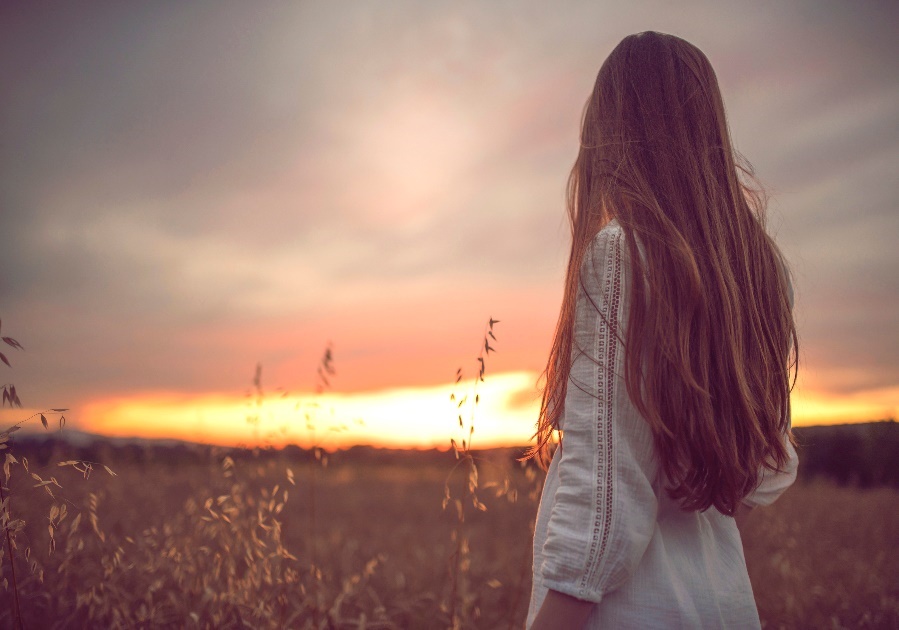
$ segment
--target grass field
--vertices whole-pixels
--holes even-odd
[[[279,454],[229,458],[223,451],[195,461],[123,458],[110,448],[105,456],[117,477],[96,466],[87,480],[73,467],[54,464],[73,456],[60,451],[32,464],[27,474],[19,463],[12,467],[10,514],[27,522],[15,536],[17,585],[25,627],[234,627],[435,628],[451,626],[452,616],[469,628],[522,628],[529,593],[531,530],[541,476],[525,470],[506,456],[479,463],[478,495],[487,511],[465,505],[461,524],[454,501],[443,511],[444,485],[455,463],[453,454],[383,457],[376,461],[355,461],[335,455],[327,467]],[[764,628],[899,628],[899,491],[888,489],[856,490],[823,483],[796,484],[776,505],[753,512],[744,531],[747,559]],[[0,592],[0,627],[14,627],[12,588]],[[460,469],[450,476],[452,496],[465,496],[466,472]],[[30,474],[57,479],[52,498]],[[11,582],[7,552],[2,559],[3,577]],[[495,496],[508,478],[511,492]],[[66,516],[60,520],[58,509],[66,505]]]

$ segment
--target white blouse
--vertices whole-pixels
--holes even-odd
[[[597,235],[581,269],[582,287],[577,300],[571,373],[562,422],[563,448],[557,449],[547,473],[535,528],[533,582],[527,625],[531,625],[549,589],[596,603],[585,628],[760,628],[760,623],[746,567],[740,535],[733,518],[721,514],[714,507],[702,512],[685,512],[667,496],[648,424],[630,401],[624,379],[623,324],[626,320],[629,275],[626,244],[621,227],[614,220]],[[786,440],[790,461],[785,472],[776,474],[766,471],[758,488],[743,501],[752,507],[772,503],[794,480],[798,462],[792,445]]]

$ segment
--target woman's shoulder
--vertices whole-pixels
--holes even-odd
[[[624,231],[622,227],[616,219],[611,219],[595,235],[592,240],[590,248],[594,252],[598,249],[606,248],[611,244],[619,244],[623,242]]]
[[[597,235],[597,237],[601,234],[613,235],[616,234],[623,234],[623,229],[619,222],[618,222],[617,218],[612,218],[604,225]]]
[[[608,259],[620,257],[626,246],[626,242],[623,229],[616,219],[612,219],[601,228],[594,237],[591,242],[585,257],[585,262],[589,261],[595,264]]]
[[[583,257],[581,268],[582,277],[588,290],[595,290],[601,283],[603,278],[611,276],[620,277],[628,263],[627,246],[623,228],[616,220],[612,219],[598,231],[592,240]]]

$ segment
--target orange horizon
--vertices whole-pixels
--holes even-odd
[[[191,394],[159,391],[92,400],[74,410],[69,420],[71,428],[115,438],[171,439],[224,446],[319,446],[330,451],[361,445],[403,449],[448,449],[452,438],[459,442],[468,439],[471,425],[474,448],[520,447],[529,444],[539,406],[536,371],[514,371],[493,374],[474,391],[471,383],[400,387],[348,393],[327,393],[263,398],[261,406],[251,397],[213,392]],[[880,388],[849,394],[833,394],[799,386],[792,396],[793,427],[860,423],[896,418],[899,387]],[[13,424],[40,410],[4,409],[0,415],[1,426]],[[461,407],[449,400],[453,392],[458,402],[468,395]],[[39,419],[35,418],[35,428],[41,429]],[[476,393],[480,403],[472,405]],[[461,412],[464,427],[458,426]]]

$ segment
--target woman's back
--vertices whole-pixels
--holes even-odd
[[[629,397],[624,375],[624,348],[631,281],[631,258],[621,226],[613,220],[595,237],[580,269],[581,287],[576,304],[572,364],[561,427],[564,438],[549,467],[536,524],[534,546],[534,582],[528,621],[531,625],[549,589],[586,601],[597,602],[586,627],[607,628],[758,628],[759,621],[746,568],[740,536],[734,519],[713,508],[704,511],[686,510],[667,494],[669,482],[660,467],[651,428]],[[761,485],[744,500],[749,505],[768,504],[795,479],[796,456],[788,440],[784,440],[790,461],[779,474],[764,473]]]

